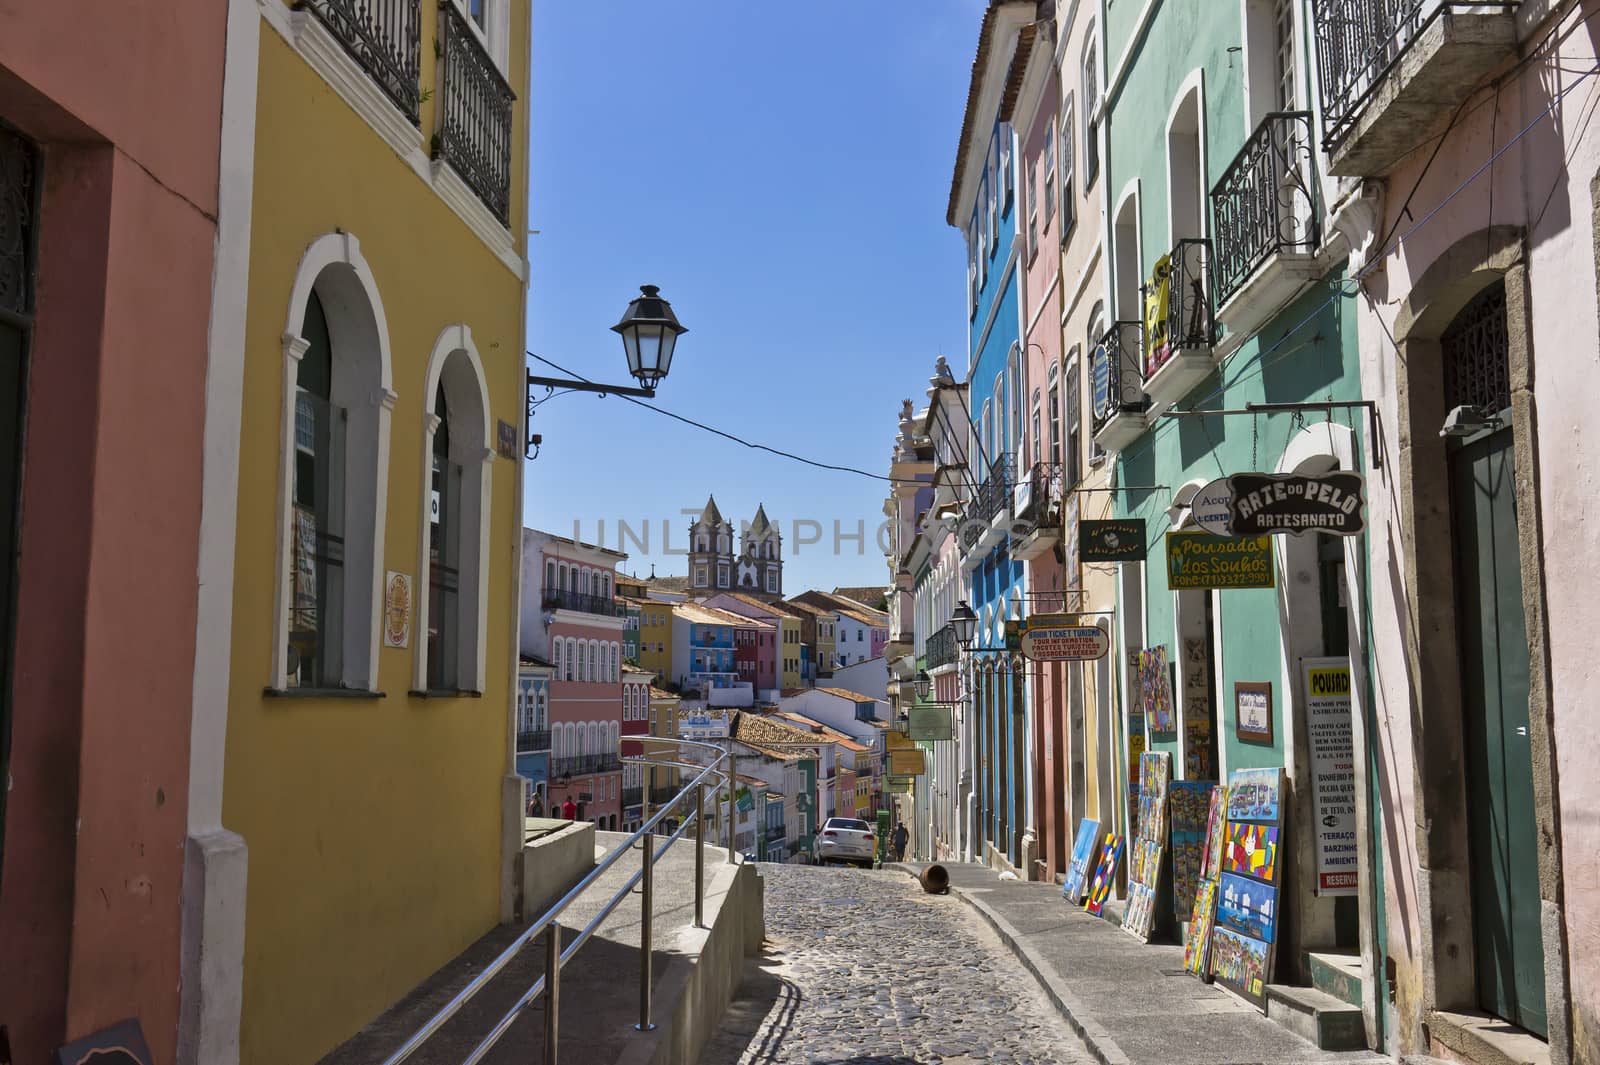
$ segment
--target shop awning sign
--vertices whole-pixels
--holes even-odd
[[[1028,619],[1022,632],[1020,650],[1024,656],[1034,661],[1054,662],[1065,661],[1087,661],[1100,659],[1108,653],[1110,644],[1108,634],[1097,626],[1077,624],[1074,618],[1064,624],[1050,624],[1047,618]]]
[[[1337,471],[1320,475],[1241,473],[1229,477],[1231,493],[1229,526],[1234,536],[1258,536],[1282,533],[1299,534],[1317,532],[1346,536],[1359,534],[1364,528],[1364,478],[1359,473]]]
[[[1084,562],[1114,562],[1143,561],[1146,556],[1146,531],[1144,518],[1099,520],[1087,519],[1078,522],[1079,561]]]

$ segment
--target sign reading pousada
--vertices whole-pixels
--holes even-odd
[[[1364,528],[1364,479],[1360,474],[1351,472],[1332,472],[1319,475],[1245,473],[1231,475],[1230,530],[1235,536],[1256,536],[1280,533],[1300,534],[1314,531],[1346,536],[1359,534]]]
[[[1270,537],[1219,537],[1208,532],[1167,532],[1166,543],[1169,588],[1173,590],[1272,588],[1276,581]]]
[[[1098,627],[1080,624],[1070,615],[1043,615],[1025,619],[1019,649],[1025,657],[1035,661],[1079,661],[1096,660],[1108,654],[1110,644],[1108,634]]]

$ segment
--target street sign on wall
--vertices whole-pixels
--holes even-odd
[[[1166,533],[1166,546],[1169,589],[1185,590],[1272,588],[1275,584],[1275,571],[1270,537],[1226,538],[1203,532],[1184,532]]]
[[[913,741],[934,741],[951,740],[953,736],[953,723],[951,707],[937,703],[910,707],[908,711],[908,738]]]
[[[1084,520],[1079,522],[1078,533],[1079,557],[1082,562],[1110,562],[1143,561],[1146,556],[1146,531],[1144,518]]]
[[[1358,473],[1337,471],[1319,475],[1242,473],[1229,478],[1231,496],[1229,526],[1233,535],[1254,536],[1287,533],[1298,535],[1308,532],[1319,532],[1347,536],[1359,534],[1364,528],[1364,478]]]

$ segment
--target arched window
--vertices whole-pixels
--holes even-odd
[[[556,589],[556,569],[554,560],[547,559],[545,563],[545,585],[547,592]]]
[[[271,676],[273,688],[376,689],[384,524],[382,486],[386,485],[389,419],[396,397],[391,388],[387,325],[374,279],[352,234],[321,236],[306,249],[292,287],[283,337],[284,368],[279,497],[277,611]]]
[[[568,589],[568,568],[565,563],[560,563],[558,569],[558,582],[557,586],[560,590],[564,591]]]
[[[621,668],[621,646],[619,642],[613,642],[611,645],[611,674],[610,679],[613,683],[620,682],[621,678],[620,670]]]
[[[556,636],[551,642],[551,651],[555,674],[555,679],[564,680],[564,639]]]
[[[585,658],[584,671],[582,679],[586,682],[595,682],[598,678],[598,658],[597,641],[590,640],[585,643]]]

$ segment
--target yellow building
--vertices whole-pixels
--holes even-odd
[[[207,384],[212,418],[237,418],[235,435],[209,427],[206,491],[215,572],[231,579],[231,625],[214,626],[212,652],[229,663],[211,716],[197,715],[192,753],[203,804],[214,791],[221,824],[191,838],[197,938],[207,989],[199,1016],[184,1023],[197,1061],[226,1060],[233,1038],[243,1065],[316,1061],[513,912],[512,859],[520,848],[522,793],[510,743],[516,640],[524,380],[529,0],[397,0],[359,9],[347,0],[229,0],[215,333],[231,342],[234,362]]]
[[[654,674],[659,682],[669,682],[675,675],[672,668],[672,604],[646,598],[629,600],[640,612],[639,641],[639,667]]]

